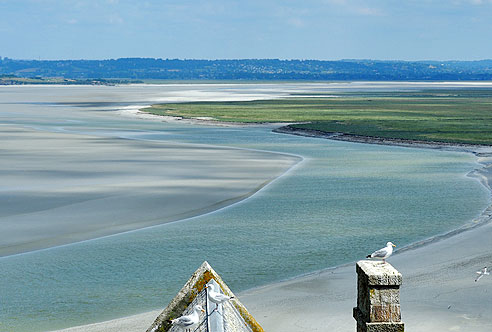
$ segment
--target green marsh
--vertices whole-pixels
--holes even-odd
[[[284,99],[231,102],[199,102],[164,104],[159,104],[143,110],[153,114],[175,116],[187,118],[209,118],[217,121],[247,123],[284,122],[310,122],[308,123],[290,125],[295,128],[311,129],[332,132],[390,138],[475,144],[492,144],[492,91],[488,89],[459,89],[455,90],[434,90],[403,92],[342,93],[334,94],[324,93],[312,95],[296,94]]]

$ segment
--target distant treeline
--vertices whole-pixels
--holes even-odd
[[[144,82],[139,80],[117,79],[103,79],[99,78],[95,79],[77,79],[58,77],[43,77],[39,76],[31,77],[22,77],[10,74],[0,74],[0,85],[26,85],[39,84],[44,85],[48,84],[53,85],[106,85],[125,84],[140,83]]]
[[[129,79],[206,80],[377,80],[492,80],[492,60],[468,61],[418,61],[414,62],[402,61],[352,60],[327,61],[311,60],[248,59],[240,60],[191,60],[169,59],[139,58],[127,58],[104,60],[17,60],[0,57],[0,75],[14,75],[18,77],[33,78],[59,77],[69,79],[105,79],[114,78]]]

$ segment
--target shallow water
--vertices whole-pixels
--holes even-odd
[[[113,111],[122,107],[165,100],[242,99],[283,96],[289,92],[324,91],[334,89],[392,89],[415,88],[413,84],[365,84],[325,85],[327,84],[198,85],[99,87],[0,87],[0,120],[3,125],[14,124],[41,130],[86,133],[94,135],[195,143],[283,152],[304,156],[303,162],[249,199],[210,214],[178,222],[44,250],[0,258],[0,331],[44,331],[110,319],[164,307],[201,263],[207,259],[234,292],[356,260],[391,241],[401,246],[453,229],[477,216],[488,204],[489,194],[477,180],[467,177],[467,173],[478,167],[473,156],[461,153],[359,144],[275,134],[268,128],[224,128],[163,123],[122,117]]]

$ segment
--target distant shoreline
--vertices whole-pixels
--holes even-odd
[[[145,83],[140,80],[118,79],[103,79],[99,78],[89,79],[75,79],[55,77],[37,77],[33,78],[27,77],[20,77],[13,75],[0,75],[0,86],[34,85],[99,85],[134,84]]]
[[[328,80],[345,81],[349,80],[366,81],[467,81],[483,81],[492,80],[491,60],[486,59],[473,61],[424,60],[420,61],[388,60],[354,59],[328,60],[300,59],[224,59],[173,59],[151,58],[126,58],[95,60],[55,60],[13,59],[0,57],[0,75],[13,75],[35,77],[39,76],[66,77],[84,79],[88,77],[103,78],[112,78],[117,77],[143,79],[175,79],[264,80]]]
[[[492,153],[492,145],[468,144],[449,142],[428,141],[393,138],[374,137],[351,134],[332,132],[326,132],[318,130],[295,128],[288,125],[273,130],[273,132],[288,134],[307,137],[323,138],[327,139],[359,143],[397,146],[419,148],[424,148],[453,151],[474,153],[475,154],[480,153],[480,149],[490,149],[489,152]]]

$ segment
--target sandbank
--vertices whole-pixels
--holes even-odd
[[[121,108],[118,112],[119,115],[126,117],[148,120],[159,121],[169,123],[177,123],[193,125],[204,125],[216,127],[237,127],[241,128],[250,127],[260,127],[277,128],[286,126],[293,123],[283,122],[279,123],[267,122],[237,122],[217,120],[210,117],[194,117],[190,118],[177,116],[163,115],[158,115],[147,112],[143,110],[149,106],[129,106],[131,107]]]
[[[0,214],[2,233],[0,240],[0,256],[4,256],[76,242],[184,219],[214,211],[249,197],[300,161],[300,157],[284,154],[204,145],[146,141],[41,131],[22,127],[5,125],[0,128],[1,149],[3,158],[0,164],[0,201],[6,202]]]

